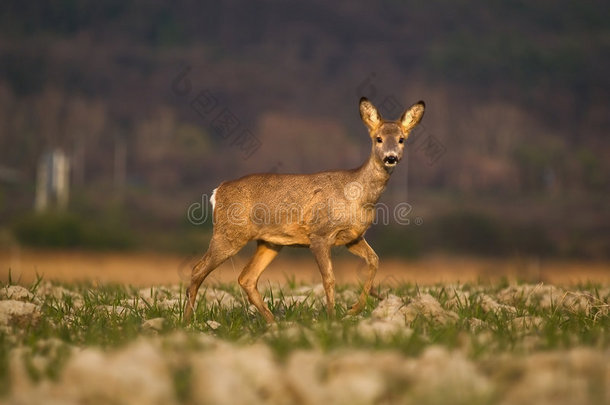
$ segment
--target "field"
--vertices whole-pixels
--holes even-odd
[[[131,283],[113,281],[95,282],[80,280],[56,281],[23,273],[18,285],[14,273],[6,274],[0,290],[0,401],[21,404],[56,403],[170,404],[174,403],[247,404],[395,404],[595,404],[610,403],[610,289],[606,280],[555,285],[541,282],[518,282],[502,277],[489,282],[469,276],[460,281],[411,283],[385,274],[361,316],[345,316],[346,309],[356,298],[359,289],[355,282],[342,281],[337,288],[337,318],[326,317],[322,285],[274,274],[278,281],[261,282],[266,301],[280,322],[270,326],[251,308],[235,282],[212,280],[200,289],[194,324],[184,327],[181,322],[185,286],[179,282],[143,286],[144,276]]]

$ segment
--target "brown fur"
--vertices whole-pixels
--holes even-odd
[[[369,130],[372,142],[371,155],[363,165],[353,170],[327,171],[311,174],[254,174],[223,183],[215,190],[214,230],[208,251],[193,268],[184,317],[189,322],[193,312],[197,291],[206,277],[223,262],[235,254],[249,241],[256,240],[258,245],[255,254],[241,273],[238,280],[251,302],[270,323],[275,320],[256,287],[259,277],[283,246],[304,246],[310,248],[318,264],[326,294],[328,315],[334,315],[334,280],[330,252],[332,246],[345,245],[353,253],[366,261],[369,269],[362,293],[349,312],[354,315],[363,309],[378,266],[378,257],[362,236],[374,220],[374,205],[384,190],[394,167],[402,157],[404,141],[423,116],[424,102],[417,103],[405,112],[399,121],[384,121],[370,101],[362,98],[360,102],[361,117]]]

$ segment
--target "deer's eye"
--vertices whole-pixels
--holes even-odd
[[[404,143],[404,138],[399,138],[399,142],[400,144]]]
[[[378,136],[376,139],[377,143],[381,143],[383,142],[382,138]]]

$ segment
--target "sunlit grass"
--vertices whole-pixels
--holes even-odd
[[[93,347],[110,348],[122,346],[145,334],[166,335],[181,330],[192,336],[203,334],[211,335],[218,339],[239,344],[266,343],[281,360],[296,349],[317,349],[325,352],[347,349],[392,350],[414,357],[431,345],[463,349],[471,358],[483,358],[503,353],[518,355],[531,352],[585,346],[603,349],[610,348],[610,319],[608,313],[608,290],[594,284],[582,285],[572,289],[589,304],[585,307],[564,305],[561,300],[544,305],[529,296],[515,296],[510,308],[491,311],[483,305],[483,296],[496,298],[508,283],[422,286],[404,284],[379,289],[381,299],[391,294],[398,296],[406,305],[419,294],[426,293],[434,297],[444,309],[453,311],[458,317],[444,324],[419,314],[400,331],[389,336],[381,336],[371,339],[359,333],[359,323],[370,319],[380,299],[370,297],[362,314],[356,317],[345,316],[348,303],[338,300],[337,317],[331,320],[326,313],[323,298],[311,296],[301,302],[291,299],[296,288],[301,286],[289,281],[283,289],[267,288],[263,296],[279,322],[271,327],[248,305],[236,284],[217,285],[216,289],[228,292],[235,300],[233,305],[224,305],[214,300],[198,299],[193,323],[185,326],[182,321],[184,299],[183,286],[168,288],[148,299],[141,298],[142,291],[126,285],[97,285],[90,283],[54,285],[39,280],[28,288],[39,300],[41,316],[37,322],[24,327],[11,326],[0,332],[0,389],[6,393],[10,350],[16,347],[27,348],[28,364],[39,354],[49,359],[43,370],[33,366],[28,368],[33,381],[43,377],[56,378],[69,355],[69,347]],[[164,318],[163,327],[153,330],[143,328],[143,322],[154,318]],[[59,296],[41,294],[39,290],[48,285],[63,287]],[[356,286],[339,286],[338,295],[345,291],[359,291]],[[522,327],[517,318],[533,324]],[[455,294],[456,290],[469,294],[460,298]],[[177,373],[188,374],[188,370],[176,370]]]

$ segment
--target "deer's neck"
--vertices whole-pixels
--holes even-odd
[[[359,182],[362,186],[363,193],[362,194],[363,203],[366,204],[370,203],[375,204],[379,199],[385,188],[390,177],[390,173],[386,169],[381,162],[378,161],[372,153],[369,158],[361,167],[356,170],[357,182]]]

